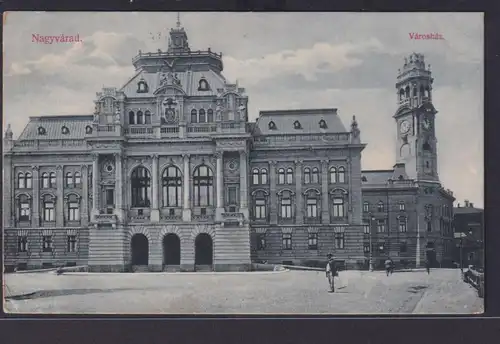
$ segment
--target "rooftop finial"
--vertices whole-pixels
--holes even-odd
[[[180,18],[180,12],[177,12],[177,21],[176,25],[177,23],[177,28],[180,28],[181,27]]]

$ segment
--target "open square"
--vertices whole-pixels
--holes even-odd
[[[59,276],[53,273],[5,274],[8,300],[4,304],[5,311],[16,313],[139,314],[263,314],[379,314],[383,313],[398,314],[470,314],[483,312],[483,303],[474,289],[460,279],[460,270],[438,269],[427,275],[426,271],[398,272],[386,277],[385,272],[344,271],[336,281],[336,293],[328,293],[328,284],[323,271],[293,271],[236,273],[161,273],[109,274],[68,273]],[[26,293],[26,298],[14,297]]]

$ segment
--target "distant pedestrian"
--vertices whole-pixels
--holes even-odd
[[[430,263],[428,259],[426,259],[425,262],[425,267],[428,274],[430,274]]]
[[[334,277],[338,275],[334,259],[332,254],[328,254],[327,256],[328,262],[327,260],[326,271],[326,277],[328,278],[330,290],[329,292],[335,292],[334,281]]]
[[[385,263],[386,275],[388,276],[393,273],[394,264],[391,258],[389,256],[385,261]]]

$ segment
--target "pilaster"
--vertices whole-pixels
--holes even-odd
[[[247,161],[248,155],[246,151],[240,151],[240,212],[244,214],[245,220],[249,221],[248,200],[248,180],[247,165]]]
[[[304,208],[303,204],[302,181],[302,174],[303,160],[295,160],[295,177],[296,197],[295,202],[296,206],[295,213],[295,223],[300,225],[304,223]]]
[[[123,156],[120,154],[114,154],[115,162],[116,179],[115,202],[115,213],[117,216],[119,222],[123,223],[125,219],[124,220],[123,205],[123,167],[122,160]]]
[[[87,226],[89,221],[88,202],[88,167],[86,164],[81,167],[81,179],[82,185],[81,208],[81,223],[83,227]]]
[[[155,154],[151,156],[152,160],[152,203],[151,218],[151,222],[159,222],[160,218],[159,210],[158,205],[158,158],[159,158],[157,154]]]
[[[216,160],[216,188],[217,192],[216,213],[216,217],[217,221],[222,221],[222,213],[224,212],[223,203],[224,205],[223,196],[223,152],[218,152],[215,154]]]
[[[273,224],[277,224],[278,219],[277,208],[277,194],[276,183],[277,185],[276,176],[276,166],[277,162],[275,161],[270,161],[269,166],[269,170],[270,192],[270,223]]]
[[[100,181],[99,174],[99,155],[98,153],[94,153],[92,154],[93,162],[93,171],[92,175],[93,179],[92,186],[93,187],[92,192],[92,218],[93,222],[95,220],[95,216],[99,214],[99,179]]]
[[[64,185],[63,166],[59,164],[56,168],[56,183],[57,187],[56,194],[56,227],[64,227],[64,216],[65,212],[64,205],[64,195],[63,191]]]
[[[321,180],[322,192],[321,212],[322,220],[322,224],[327,224],[330,222],[329,201],[329,190],[328,186],[329,178],[329,160],[321,160],[321,174],[322,182]]]
[[[38,227],[40,223],[40,183],[39,170],[39,166],[35,165],[33,167],[32,165],[33,179],[32,181],[33,193],[32,205],[33,209],[33,215],[31,221],[32,228],[33,227]]]
[[[10,227],[13,223],[13,209],[15,209],[14,200],[14,193],[12,187],[13,182],[12,173],[12,159],[10,155],[4,155],[3,187],[3,228]],[[35,200],[32,202],[35,203]]]
[[[191,191],[190,184],[191,186],[190,179],[191,175],[190,170],[190,154],[185,154],[181,157],[183,157],[183,201],[183,222],[191,222],[191,214],[190,189]]]

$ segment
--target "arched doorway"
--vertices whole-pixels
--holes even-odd
[[[170,233],[165,235],[163,239],[163,265],[180,265],[180,239],[176,234]]]
[[[133,235],[131,241],[131,251],[132,257],[131,261],[132,265],[148,265],[149,255],[149,245],[147,237],[144,234],[138,233]]]
[[[430,264],[430,267],[437,267],[438,263],[437,264],[436,253],[435,247],[433,242],[428,242],[426,245],[426,257]]]
[[[212,239],[210,235],[206,233],[201,233],[196,237],[195,242],[195,265],[212,265],[213,261],[213,243]]]

